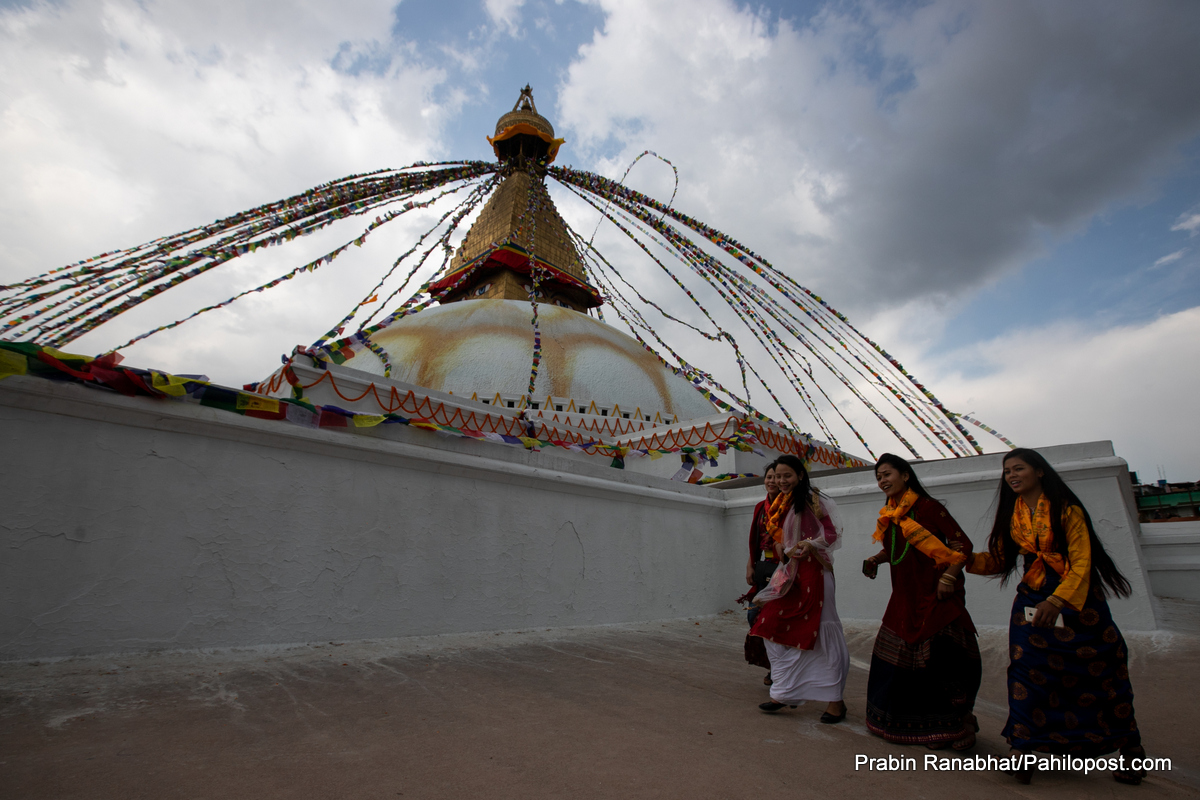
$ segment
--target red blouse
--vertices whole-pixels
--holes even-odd
[[[951,623],[957,623],[969,632],[976,631],[965,605],[965,583],[962,574],[958,577],[953,595],[944,600],[937,600],[938,581],[945,570],[936,566],[934,561],[913,547],[905,548],[906,542],[900,533],[896,532],[894,548],[892,540],[893,533],[891,529],[884,534],[883,546],[892,559],[901,559],[891,566],[892,593],[882,623],[911,645],[926,640]],[[914,504],[910,512],[918,523],[945,544],[961,551],[970,562],[973,549],[971,542],[951,515],[939,502],[923,497]]]

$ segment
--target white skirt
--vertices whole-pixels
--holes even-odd
[[[764,640],[771,666],[771,700],[790,705],[799,705],[807,701],[837,702],[842,700],[850,664],[850,659],[842,625],[836,609],[834,578],[832,572],[824,571],[824,599],[817,642],[812,650],[803,650]]]

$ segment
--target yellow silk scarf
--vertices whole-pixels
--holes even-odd
[[[792,492],[780,492],[772,502],[766,516],[766,527],[775,542],[781,543],[783,538],[783,522],[792,505]]]
[[[1044,583],[1046,574],[1045,570],[1047,564],[1061,576],[1065,575],[1070,566],[1062,554],[1052,550],[1053,536],[1050,520],[1050,503],[1044,494],[1039,497],[1035,511],[1029,515],[1022,513],[1022,508],[1029,509],[1023,500],[1019,499],[1019,505],[1014,506],[1010,527],[1011,537],[1021,550],[1036,555],[1036,559],[1027,570],[1022,580],[1033,589],[1040,589]]]
[[[931,533],[907,515],[920,496],[909,488],[896,503],[891,497],[881,510],[873,540],[882,543],[884,535],[891,525],[897,525],[906,541],[932,560],[939,566],[957,565],[965,562],[967,556],[946,546]]]

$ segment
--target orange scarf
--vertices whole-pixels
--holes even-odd
[[[783,538],[783,522],[792,506],[792,492],[780,492],[771,503],[766,515],[766,528],[776,543],[781,543]]]
[[[959,565],[967,560],[965,555],[949,548],[922,526],[907,516],[913,505],[918,501],[919,497],[913,490],[907,489],[897,502],[891,497],[881,510],[873,540],[882,543],[884,534],[893,524],[899,528],[906,541],[932,560],[939,566]]]
[[[766,518],[766,526],[775,542],[782,543],[784,534],[783,523],[788,512],[792,507],[792,492],[778,494],[772,502]],[[814,490],[810,495],[810,507],[818,520],[826,515],[821,505],[817,492]]]
[[[1010,525],[1010,534],[1015,543],[1025,552],[1036,555],[1036,559],[1024,574],[1023,581],[1033,589],[1040,589],[1044,583],[1047,564],[1061,576],[1066,574],[1069,564],[1061,553],[1053,551],[1053,536],[1050,519],[1050,503],[1043,493],[1039,498],[1035,509],[1032,514],[1022,513],[1022,509],[1029,510],[1024,500],[1020,498],[1014,508]]]

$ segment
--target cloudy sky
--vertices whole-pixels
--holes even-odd
[[[26,277],[96,253],[195,226],[346,174],[436,158],[492,158],[484,137],[526,82],[566,143],[558,162],[618,177],[636,154],[653,149],[680,169],[678,208],[732,234],[849,315],[858,327],[898,356],[952,408],[980,417],[1023,445],[1109,439],[1143,478],[1200,479],[1200,70],[1200,4],[1193,2],[1021,2],[733,2],[729,0],[418,0],[269,2],[132,0],[0,0],[0,281]],[[128,363],[194,373],[237,386],[268,374],[295,343],[309,343],[341,316],[418,228],[389,227],[352,262],[265,293],[129,348]],[[66,348],[93,353],[297,265],[338,236],[296,248],[276,248],[159,298]],[[629,176],[631,186],[666,197],[674,184],[668,167],[645,160]],[[563,215],[585,229],[596,223],[564,197]]]

